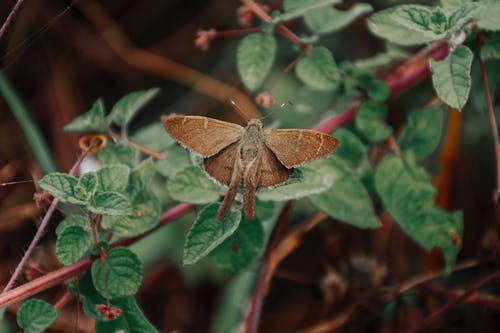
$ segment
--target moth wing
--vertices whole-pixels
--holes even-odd
[[[204,160],[204,168],[207,174],[222,184],[228,186],[230,185],[231,179],[233,172],[235,161],[237,155],[238,143],[233,143],[216,154]]]
[[[198,153],[204,157],[210,157],[241,138],[244,130],[244,128],[236,124],[222,121],[211,118],[199,116],[163,115],[161,119],[167,132],[176,140],[184,146]]]
[[[306,162],[318,159],[327,156],[335,150],[339,146],[339,141],[328,134],[316,131],[304,129],[271,129],[265,131],[265,144],[276,156],[281,163],[288,168],[294,167]]]
[[[287,181],[290,177],[293,171],[293,170],[285,167],[277,158],[271,150],[266,147],[262,147],[262,153],[260,163],[259,187],[270,187],[275,186]]]

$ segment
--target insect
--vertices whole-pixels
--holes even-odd
[[[293,172],[293,168],[307,162],[328,156],[338,147],[339,141],[330,135],[316,131],[304,129],[274,129],[264,130],[261,121],[257,119],[248,120],[247,127],[206,117],[198,116],[164,115],[161,119],[167,132],[184,147],[194,151],[204,157],[204,169],[206,173],[220,183],[229,188],[215,218],[220,220],[225,216],[242,182],[243,184],[243,211],[246,219],[250,220],[255,217],[255,197],[257,189],[274,187],[287,181]]]

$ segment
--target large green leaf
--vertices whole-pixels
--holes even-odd
[[[426,171],[416,165],[414,156],[410,154],[403,159],[393,156],[388,156],[377,166],[375,177],[375,183],[377,191],[385,207],[406,234],[428,251],[436,247],[441,249],[446,265],[448,272],[454,263],[460,246],[454,240],[461,237],[462,229],[462,212],[452,213],[447,213],[436,206],[434,202],[435,190]]]
[[[168,180],[167,185],[167,190],[172,198],[179,201],[196,204],[204,204],[216,201],[219,197],[219,193],[220,187],[216,184],[197,166],[190,166],[177,173]]]
[[[340,74],[334,59],[330,51],[324,47],[315,47],[307,57],[300,60],[295,67],[295,71],[298,77],[306,84],[310,87],[322,91],[331,91],[335,89],[340,82]]]
[[[188,265],[193,264],[207,255],[233,233],[237,228],[241,220],[241,211],[238,209],[231,209],[222,220],[216,220],[216,214],[221,204],[210,204],[201,211],[192,226],[187,235],[184,250],[183,264]]]
[[[434,152],[440,140],[443,121],[443,112],[438,108],[430,108],[430,109],[415,111],[411,112],[408,117],[408,122],[402,131],[398,138],[398,145],[402,151],[412,151],[417,159],[422,159],[427,157]]]
[[[426,43],[446,37],[446,30],[447,20],[445,14],[437,7],[431,7],[419,5],[400,5],[380,11],[370,16],[367,22],[368,27],[373,34],[397,44],[402,45],[416,45]]]
[[[106,165],[96,172],[96,175],[98,179],[98,191],[107,191],[124,192],[127,186],[128,181],[130,173],[130,168],[124,164],[115,164],[111,165]]]
[[[312,203],[321,210],[330,216],[348,224],[363,228],[375,228],[380,225],[377,217],[375,214],[371,199],[367,191],[359,179],[355,177],[350,169],[346,167],[345,163],[334,155],[316,166],[317,171],[324,174],[329,174],[333,179],[333,185],[326,191],[320,194],[311,196]]]
[[[92,247],[92,235],[81,226],[77,225],[73,225],[65,228],[60,233],[57,238],[56,247],[56,254],[60,262],[64,265],[70,265],[83,258]]]
[[[17,313],[17,322],[19,326],[23,329],[25,333],[40,333],[45,331],[57,318],[57,311],[54,306],[42,300],[38,299],[32,299],[25,302],[19,309]]]
[[[387,107],[381,103],[369,101],[362,104],[357,113],[355,119],[355,125],[365,138],[373,142],[380,142],[388,138],[392,133],[392,128],[386,124],[384,120],[387,116]]]
[[[91,269],[93,284],[102,296],[113,298],[134,295],[137,291],[142,283],[143,273],[141,262],[134,253],[127,249],[122,247],[117,247],[108,252],[104,258],[96,260],[93,264]]]
[[[239,43],[236,56],[238,72],[239,72],[241,79],[247,89],[251,91],[254,91],[259,88],[270,71],[274,62],[276,51],[276,41],[274,35],[263,33],[254,33],[243,38]]]
[[[317,9],[307,12],[304,16],[305,25],[313,32],[319,34],[326,34],[338,31],[344,28],[353,22],[359,17],[372,11],[373,9],[371,5],[364,3],[358,3],[348,10],[346,11],[340,11],[332,7],[326,7]]]
[[[497,0],[482,0],[478,2],[480,6],[476,16],[476,23],[478,28],[486,30],[495,31],[500,31],[500,22],[499,18],[500,12],[500,2]]]
[[[257,219],[250,221],[243,220],[240,224],[236,231],[221,244],[210,253],[210,257],[216,262],[218,266],[230,272],[236,272],[240,271],[249,265],[262,250],[264,243],[264,233],[261,222]]]
[[[48,174],[41,179],[38,184],[42,189],[61,201],[61,202],[84,205],[86,202],[85,198],[78,197],[75,189],[78,182],[78,180],[74,177],[64,173],[55,172]]]
[[[117,143],[109,142],[106,148],[98,152],[98,157],[104,165],[109,165],[124,164],[130,167],[133,167],[134,155],[135,153],[133,148],[123,141]]]
[[[465,104],[469,96],[471,85],[471,68],[473,57],[472,51],[466,46],[459,45],[456,49],[449,53],[447,57],[440,61],[431,60],[432,82],[435,89],[438,95],[445,103],[454,108],[461,110]]]
[[[155,164],[156,171],[165,177],[169,177],[175,174],[181,170],[191,165],[188,151],[182,147],[178,145],[172,145],[169,149],[164,159],[158,160]]]
[[[108,191],[103,191],[96,193],[88,206],[89,211],[95,214],[105,215],[122,216],[130,214],[132,210],[130,201],[126,196],[118,192]]]

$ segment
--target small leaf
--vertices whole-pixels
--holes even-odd
[[[343,161],[345,165],[353,171],[358,177],[362,178],[368,174],[372,174],[371,166],[368,160],[368,148],[359,137],[346,129],[340,128],[333,133],[333,136],[337,138],[341,144],[340,145],[335,152],[334,158]]]
[[[96,172],[96,175],[98,179],[98,191],[105,191],[124,192],[127,186],[130,173],[130,168],[123,164],[115,164],[113,165],[106,165]]]
[[[452,107],[460,110],[465,104],[469,96],[471,85],[471,78],[470,74],[473,57],[473,53],[468,47],[460,45],[456,49],[449,53],[447,57],[440,61],[431,60],[432,81],[434,88],[441,99],[447,104]]]
[[[148,158],[135,167],[133,171],[130,174],[127,187],[127,192],[131,194],[137,193],[149,187],[151,184],[156,171],[155,170],[155,165],[152,159]]]
[[[388,138],[392,132],[392,128],[385,123],[384,120],[387,115],[387,107],[383,104],[375,102],[365,102],[360,107],[355,118],[355,124],[357,129],[369,140],[373,142],[380,142]]]
[[[168,150],[166,158],[161,160],[158,160],[155,164],[156,171],[165,177],[169,177],[177,173],[183,169],[191,165],[190,161],[189,152],[185,149],[178,145],[174,145]]]
[[[408,122],[401,133],[398,138],[398,145],[402,151],[412,151],[417,159],[422,159],[427,157],[435,151],[440,139],[443,121],[443,112],[437,108],[429,108],[431,109],[411,112],[408,117]]]
[[[215,261],[218,266],[232,273],[238,272],[247,267],[263,249],[264,243],[264,232],[260,221],[256,220],[249,221],[243,220],[236,231],[221,244],[210,253],[211,259]]]
[[[56,244],[56,254],[60,262],[64,265],[70,265],[83,258],[93,245],[91,236],[89,232],[85,231],[83,227],[76,225],[65,227],[58,236]]]
[[[42,189],[61,201],[61,202],[77,204],[85,204],[86,202],[81,200],[76,197],[75,188],[78,182],[76,178],[67,174],[55,172],[48,174],[41,179],[38,184]]]
[[[228,213],[222,220],[216,220],[216,214],[221,204],[210,204],[201,211],[192,226],[187,235],[184,249],[183,264],[188,265],[193,264],[210,253],[215,248],[220,245],[223,241],[234,233],[241,221],[241,211],[232,209]]]
[[[97,188],[98,180],[96,174],[92,172],[89,172],[84,174],[79,178],[77,183],[75,187],[75,196],[76,198],[85,202],[88,202],[95,192]]]
[[[218,200],[220,187],[216,184],[197,166],[192,166],[184,169],[176,174],[167,181],[167,190],[172,198],[179,201],[196,204],[205,204]]]
[[[152,229],[157,225],[160,219],[161,211],[161,205],[156,196],[148,191],[145,191],[136,195],[132,203],[132,212],[124,216],[103,216],[102,223],[102,227],[107,230],[112,230],[114,235],[118,237],[134,237]]]
[[[130,202],[127,197],[122,194],[117,192],[106,191],[96,193],[88,207],[89,211],[95,214],[105,215],[122,216],[127,215],[131,213],[131,206]]]
[[[122,98],[114,105],[112,110],[109,116],[110,121],[111,121],[122,128],[126,127],[129,122],[136,114],[139,111],[155,97],[159,94],[159,88],[154,88],[147,90],[134,92],[127,95]]]
[[[377,102],[383,102],[389,98],[390,94],[390,90],[388,86],[385,81],[377,79],[374,79],[370,84],[368,88],[367,94],[370,99]]]
[[[363,184],[358,180],[348,168],[334,156],[332,156],[323,162],[319,172],[330,174],[333,179],[333,185],[326,191],[318,195],[314,195],[310,198],[313,204],[328,215],[345,223],[361,228],[376,228],[380,225],[377,217],[375,214],[371,199]]]
[[[338,31],[346,27],[353,22],[359,17],[372,11],[373,9],[371,5],[364,3],[357,3],[353,7],[346,11],[340,11],[332,7],[326,7],[317,9],[307,12],[304,16],[304,21],[307,27],[313,32],[319,34],[326,34]]]
[[[62,231],[66,228],[70,226],[80,226],[84,228],[88,227],[89,225],[89,221],[87,216],[79,215],[74,215],[70,214],[70,215],[58,224],[55,230],[56,237],[57,236],[59,236]]]
[[[331,91],[335,89],[340,82],[340,75],[334,59],[330,51],[324,47],[315,47],[309,56],[300,60],[295,67],[296,74],[301,80],[311,88],[323,91]]]
[[[169,136],[166,132],[164,127],[161,122],[155,122],[147,126],[142,127],[135,132],[132,137],[134,142],[144,147],[146,147],[154,151],[159,152],[163,151],[174,144],[175,140]]]
[[[325,9],[332,5],[341,3],[341,0],[283,0],[283,8],[285,13],[278,16],[275,19],[276,22],[286,21],[294,19],[300,17],[309,12],[319,9]]]
[[[25,302],[19,309],[17,313],[17,322],[19,326],[23,329],[25,333],[39,333],[43,332],[54,323],[58,316],[57,311],[54,306],[42,300],[38,299],[32,299]]]
[[[284,201],[293,200],[319,193],[325,191],[332,186],[333,182],[332,178],[329,174],[325,174],[319,171],[316,167],[316,162],[312,162],[311,164],[299,168],[300,172],[301,172],[299,180],[295,180],[293,174],[291,180],[284,184],[271,189],[260,189],[257,196],[260,200],[267,201]]]
[[[422,169],[417,166],[414,157],[410,154],[403,159],[392,156],[385,157],[376,169],[375,180],[376,189],[385,207],[407,235],[428,251],[436,247],[441,248],[446,264],[446,268],[448,272],[454,262],[460,246],[453,241],[461,237],[462,227],[462,216],[461,212],[450,214],[437,207],[434,202],[435,190],[430,181],[429,175]]]
[[[497,0],[482,0],[477,4],[479,4],[479,8],[476,14],[476,23],[479,29],[493,31],[500,31],[500,22],[499,18],[500,10],[500,2]]]
[[[242,81],[247,89],[251,91],[254,91],[260,87],[273,65],[276,52],[276,41],[273,35],[264,33],[254,33],[243,38],[238,45],[237,54],[237,67]]]
[[[142,282],[143,272],[140,260],[132,251],[122,247],[117,247],[108,252],[105,258],[96,260],[93,264],[91,269],[93,282],[95,287],[103,297],[108,297],[113,298],[134,295],[139,288]]]
[[[439,9],[420,5],[400,5],[377,12],[368,18],[367,22],[369,30],[375,35],[397,44],[406,46],[415,45],[426,43],[436,40],[443,39],[446,35],[445,27],[446,25],[446,18],[444,13],[440,13]]]
[[[488,43],[483,45],[481,48],[480,54],[481,58],[483,61],[492,60],[500,60],[500,33],[496,32],[496,33],[491,34],[488,39]]]
[[[469,2],[471,3],[465,3],[454,11],[448,18],[448,32],[453,32],[462,29],[464,25],[472,21],[477,14],[479,7],[477,3]]]
[[[104,165],[109,165],[124,164],[130,167],[133,167],[134,154],[134,150],[123,141],[119,141],[121,142],[115,143],[109,142],[106,148],[98,152],[98,157]]]
[[[64,130],[69,132],[86,133],[106,133],[108,129],[105,114],[105,107],[102,99],[98,99],[92,106],[90,110],[74,119],[68,124],[64,128]]]

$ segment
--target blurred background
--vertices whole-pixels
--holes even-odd
[[[227,105],[197,92],[183,79],[189,75],[183,71],[169,78],[135,59],[129,59],[108,42],[128,43],[159,56],[184,65],[245,92],[236,72],[235,57],[238,35],[216,38],[206,52],[195,46],[195,36],[199,29],[233,30],[239,28],[236,12],[241,3],[234,0],[119,0],[97,1],[27,0],[0,41],[0,69],[26,106],[29,116],[45,138],[58,170],[67,172],[78,156],[78,136],[63,132],[62,127],[87,109],[101,96],[108,108],[128,92],[159,86],[161,93],[134,121],[132,130],[159,120],[159,115],[172,112],[205,115],[240,123],[244,121]],[[261,332],[325,332],[336,329],[346,332],[399,332],[425,317],[435,305],[450,299],[449,293],[440,289],[441,283],[459,288],[468,286],[474,279],[490,272],[495,267],[490,259],[494,251],[496,215],[491,200],[495,180],[494,157],[491,132],[485,107],[479,71],[475,67],[471,98],[460,119],[458,150],[449,173],[449,196],[444,208],[464,211],[464,236],[459,261],[477,262],[472,268],[454,273],[447,279],[386,301],[387,290],[423,273],[441,269],[439,253],[427,253],[411,241],[388,218],[383,228],[373,231],[357,229],[333,220],[327,220],[307,233],[298,249],[291,254],[276,271],[262,311]],[[144,313],[161,332],[207,332],[215,319],[224,316],[220,306],[223,292],[233,278],[208,260],[187,268],[180,265],[185,233],[196,214],[192,213],[133,246],[146,267],[144,282],[137,296]],[[34,234],[43,212],[33,201],[33,194],[40,191],[33,182],[0,186],[0,285],[5,285]],[[43,173],[33,156],[33,150],[21,129],[21,122],[0,96],[0,183],[40,179]],[[456,332],[476,331],[493,332],[500,323],[500,299],[492,296],[491,301],[477,305],[464,304],[442,318],[429,332],[451,331]],[[337,60],[365,58],[383,49],[382,42],[368,33],[363,17],[341,32],[330,36],[322,42],[332,50]],[[286,99],[280,99],[276,105],[287,104],[270,118],[285,127],[311,127],[328,114],[342,111],[347,104],[323,106],[325,113],[312,115],[301,111]],[[404,114],[412,108],[421,106],[432,98],[432,90],[428,80],[390,102],[392,123],[404,122]],[[36,276],[59,267],[54,251],[54,223],[49,229],[31,261],[27,272]],[[72,332],[75,324],[76,303],[69,302],[49,332]],[[294,58],[297,50],[287,41],[280,37],[276,71],[270,80],[279,80],[282,69]],[[315,213],[307,202],[300,201],[293,207],[291,224],[301,222]],[[15,313],[17,306],[11,306],[0,332],[15,332]],[[488,63],[497,103],[500,71],[496,63]],[[4,22],[16,0],[1,0],[0,5],[0,22]],[[441,169],[440,150],[425,165],[437,176]],[[57,286],[40,295],[54,301],[64,293],[65,286]],[[80,315],[79,326],[82,332],[91,332],[94,324],[89,318]],[[367,1],[378,9],[404,1]],[[116,24],[123,35],[110,34],[106,22]],[[265,1],[271,9],[281,9],[281,1]],[[300,22],[292,22],[290,28],[299,33],[303,28]],[[489,285],[489,292],[496,294],[499,285]],[[317,324],[324,322],[326,330],[313,330]],[[284,84],[281,90],[283,97],[291,94]],[[389,72],[394,66],[382,70],[379,75]],[[343,6],[350,7],[355,1],[346,1]]]

